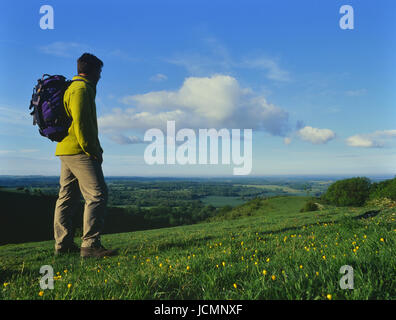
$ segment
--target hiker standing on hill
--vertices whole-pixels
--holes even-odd
[[[109,256],[117,253],[112,250],[107,250],[101,245],[100,236],[103,229],[108,193],[102,169],[102,149],[99,141],[95,100],[96,92],[96,86],[101,76],[103,62],[92,54],[84,53],[77,61],[78,76],[73,77],[73,81],[64,94],[64,106],[68,116],[72,119],[67,136],[57,144],[55,155],[59,157],[61,161],[60,188],[55,210],[54,221],[55,254],[80,251],[81,257],[96,257]],[[80,190],[85,201],[81,250],[74,242],[74,229],[72,225],[73,216],[80,199]]]

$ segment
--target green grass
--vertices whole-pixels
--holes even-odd
[[[343,208],[327,207],[321,211],[298,213],[302,199],[294,197],[273,198],[267,205],[267,211],[259,206],[260,213],[242,218],[178,227],[103,236],[103,244],[110,248],[119,248],[119,256],[100,259],[81,260],[78,255],[53,256],[53,241],[0,246],[0,299],[328,299],[357,299],[396,299],[395,269],[396,211],[394,206],[376,206],[357,208]],[[56,277],[54,290],[47,290],[40,296],[39,280],[41,276],[39,270],[42,265],[53,265]],[[339,286],[339,268],[347,264],[354,268],[354,290],[342,290]],[[355,219],[372,209],[382,210],[375,217]]]

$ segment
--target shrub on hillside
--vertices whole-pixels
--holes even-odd
[[[394,178],[377,183],[373,183],[371,186],[370,197],[372,199],[387,198],[395,201],[396,199],[396,178]]]
[[[341,180],[334,183],[328,188],[326,192],[322,197],[324,202],[338,206],[363,206],[368,199],[370,195],[371,183],[369,179],[365,177],[357,177],[353,178]]]
[[[304,206],[300,211],[301,212],[306,212],[315,211],[319,210],[319,208],[317,204],[312,200],[310,200],[306,202]]]

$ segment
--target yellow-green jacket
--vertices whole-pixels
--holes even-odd
[[[64,106],[68,116],[72,118],[72,122],[68,130],[68,134],[62,141],[57,143],[55,154],[56,156],[65,155],[71,155],[85,153],[88,155],[97,157],[103,153],[99,140],[95,99],[96,95],[96,86],[86,78],[81,76],[74,76],[72,80],[81,79],[85,81],[73,81],[65,92],[64,97]]]

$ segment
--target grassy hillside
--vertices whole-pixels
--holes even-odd
[[[305,202],[312,198],[308,197],[285,196],[275,196],[277,197],[265,198],[256,198],[246,203],[241,205],[234,208],[229,208],[229,210],[223,209],[220,213],[215,216],[208,219],[208,221],[221,221],[233,219],[237,219],[246,217],[267,215],[272,216],[283,217],[284,215],[289,216],[293,213],[299,212],[300,209],[304,206]]]
[[[281,197],[245,205],[255,206],[250,216],[194,225],[110,235],[103,236],[103,244],[110,248],[119,248],[120,256],[89,260],[81,260],[77,254],[58,257],[53,257],[53,241],[0,246],[0,299],[396,299],[396,282],[395,278],[396,262],[394,249],[396,242],[396,211],[394,203],[377,201],[369,206],[356,208],[344,208],[326,207],[320,211],[300,213],[304,199],[293,197]],[[55,272],[55,289],[40,292],[39,282],[40,276],[39,270],[42,265],[52,265]],[[354,290],[342,290],[339,286],[339,268],[347,264],[354,268]]]

